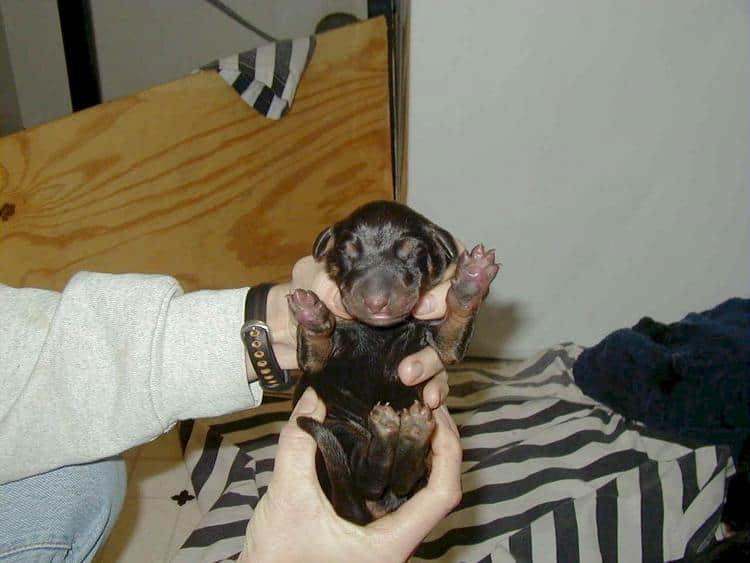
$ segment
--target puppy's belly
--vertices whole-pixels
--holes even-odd
[[[415,400],[420,400],[420,393],[416,387],[409,387],[401,383],[395,372],[386,376],[363,370],[363,366],[357,362],[342,359],[342,362],[335,362],[319,373],[309,378],[309,383],[316,391],[326,405],[329,418],[352,419],[366,426],[366,421],[372,408],[378,403],[388,403],[395,409],[404,409],[412,405]],[[380,366],[381,371],[388,366]]]

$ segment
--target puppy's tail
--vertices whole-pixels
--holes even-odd
[[[351,471],[345,451],[336,437],[329,429],[315,419],[303,416],[297,418],[297,425],[314,438],[324,463],[330,486],[330,500],[335,510],[340,516],[358,524],[365,524],[373,519],[366,507],[363,499],[355,493]]]

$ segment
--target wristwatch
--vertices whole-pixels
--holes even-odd
[[[245,304],[245,321],[241,330],[241,337],[248,353],[251,364],[264,391],[278,392],[287,390],[294,385],[295,381],[290,370],[284,370],[279,365],[272,348],[270,330],[266,322],[266,309],[268,293],[274,284],[265,283],[252,287],[247,294]]]

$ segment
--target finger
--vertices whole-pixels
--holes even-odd
[[[315,440],[298,426],[296,421],[299,416],[308,416],[321,423],[325,417],[325,406],[312,388],[308,387],[300,398],[293,411],[288,422],[281,431],[274,466],[273,480],[298,479],[302,476],[308,476],[316,479],[315,464],[315,455],[317,448]]]
[[[442,404],[440,409],[437,409],[443,417],[446,423],[447,428],[460,440],[460,433],[458,428],[454,419],[450,414],[448,407]]]
[[[308,386],[300,397],[290,415],[290,423],[295,422],[298,417],[305,416],[313,418],[319,422],[324,420],[326,412],[325,404],[319,398],[313,387]]]
[[[450,287],[450,281],[445,281],[423,295],[419,300],[413,312],[413,317],[424,320],[434,320],[442,318],[446,312],[446,301],[447,293]],[[452,266],[451,275],[452,278],[452,272],[456,269]]]
[[[392,537],[401,545],[416,547],[433,528],[460,502],[461,496],[460,472],[461,468],[461,448],[458,436],[451,427],[450,416],[444,406],[434,411],[436,428],[432,441],[433,456],[431,473],[428,484],[397,510],[372,523],[368,526]]]
[[[316,262],[312,256],[307,256],[298,260],[294,265],[292,271],[292,283],[293,287],[301,287],[307,289],[309,289],[315,277],[323,267],[320,263]]]
[[[349,318],[341,300],[338,288],[334,282],[327,274],[324,263],[316,260],[311,256],[306,256],[297,261],[293,267],[291,284],[292,288],[300,288],[312,290],[326,305],[333,314],[345,318]]]
[[[345,309],[338,286],[335,283],[323,269],[315,277],[313,284],[313,289],[319,297],[336,317],[350,319],[351,317]]]
[[[398,373],[399,377],[404,384],[409,386],[418,384],[431,378],[443,371],[444,367],[442,362],[436,351],[430,347],[425,347],[419,351],[404,358],[400,363],[398,369]]]
[[[427,487],[434,487],[460,493],[461,489],[461,478],[460,474],[462,454],[459,431],[446,406],[443,405],[434,411],[434,415],[436,423],[436,430],[433,434],[431,446],[433,456],[431,473]]]
[[[442,318],[446,312],[446,297],[451,285],[451,280],[455,277],[456,264],[454,261],[446,270],[440,283],[421,297],[413,311],[413,315],[417,318],[425,320],[433,320]],[[460,241],[456,240],[458,251],[458,257],[465,249],[465,245]]]
[[[446,402],[449,390],[447,371],[443,370],[427,382],[423,390],[423,402],[429,407],[434,410]]]

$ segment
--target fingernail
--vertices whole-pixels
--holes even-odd
[[[414,312],[416,316],[429,314],[433,310],[431,299],[425,296],[419,304]]]
[[[299,414],[309,414],[315,411],[317,404],[318,398],[313,388],[309,386],[304,392],[297,403],[295,410]]]
[[[425,402],[427,406],[434,410],[439,406],[439,395],[434,392],[430,392],[429,395],[424,397]]]

